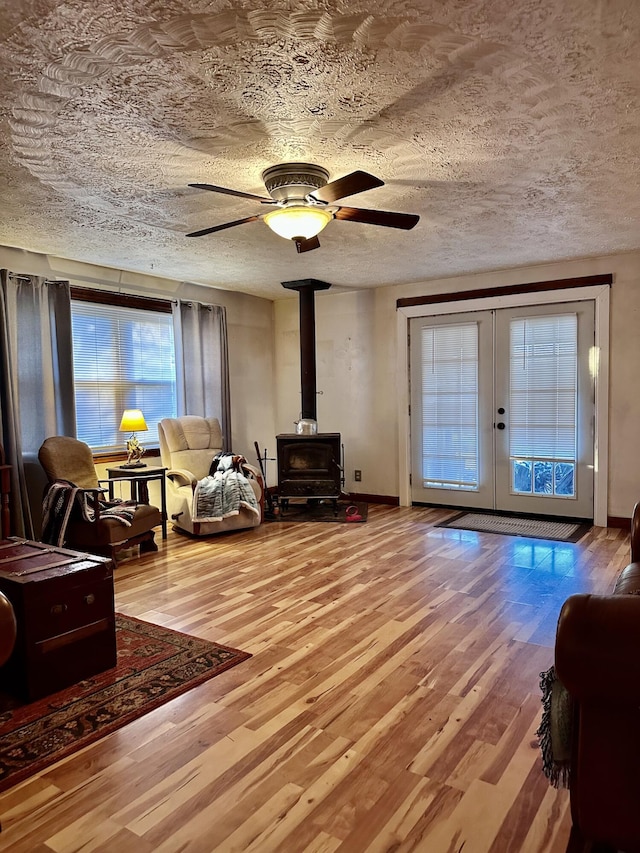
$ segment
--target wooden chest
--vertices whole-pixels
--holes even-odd
[[[17,641],[11,657],[0,670],[0,687],[29,701],[45,696],[114,666],[116,662],[113,565],[110,559],[13,537],[0,542],[0,589],[12,603],[17,621]]]

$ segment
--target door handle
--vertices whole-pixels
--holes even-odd
[[[505,428],[505,423],[501,422],[498,422],[497,424],[497,428],[500,430],[504,430]]]

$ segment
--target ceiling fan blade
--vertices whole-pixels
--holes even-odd
[[[263,197],[253,194],[214,185],[201,183],[191,183],[187,186],[210,191],[258,201],[269,204],[275,204],[273,199]]]
[[[300,253],[306,252],[320,247],[320,242],[317,236],[315,236],[305,240],[295,240],[297,252]]]
[[[412,229],[418,222],[420,217],[418,215],[402,213],[346,207],[339,207],[335,213],[334,218],[340,220],[344,220],[387,227],[391,227],[406,230]]]
[[[384,182],[378,178],[364,171],[358,170],[329,183],[324,186],[312,191],[309,195],[316,199],[327,203],[331,203],[341,198],[379,187],[384,185]]]
[[[259,220],[262,217],[255,215],[252,216],[204,229],[186,234],[187,237],[198,237],[233,227],[238,225]]]

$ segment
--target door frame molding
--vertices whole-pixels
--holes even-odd
[[[595,402],[594,447],[594,525],[607,527],[608,493],[608,419],[609,397],[609,331],[610,285],[596,285],[549,291],[538,291],[505,295],[494,295],[466,300],[406,306],[398,306],[397,311],[396,381],[397,397],[399,499],[400,506],[411,506],[411,448],[409,378],[409,319],[416,317],[424,317],[467,312],[540,305],[547,305],[564,302],[593,301],[595,318],[595,345],[596,359],[594,380]]]

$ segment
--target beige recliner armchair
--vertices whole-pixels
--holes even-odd
[[[248,479],[255,495],[259,510],[258,514],[243,506],[239,507],[237,514],[229,515],[218,521],[200,521],[193,518],[194,491],[198,482],[209,475],[211,464],[215,456],[222,451],[223,440],[219,419],[188,415],[175,418],[167,418],[160,421],[158,428],[162,465],[167,468],[167,512],[176,527],[196,536],[209,535],[232,530],[254,527],[261,523],[263,511],[263,480],[258,470],[244,462],[241,471]]]

